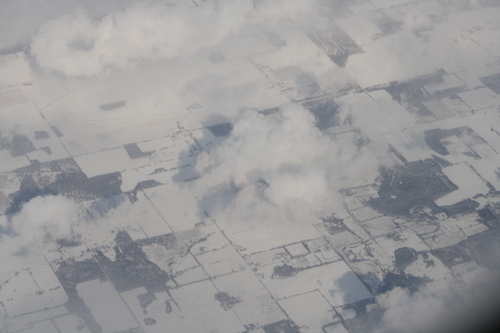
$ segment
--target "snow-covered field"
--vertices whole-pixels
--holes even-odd
[[[414,331],[433,324],[440,314],[418,310],[435,309],[452,294],[467,299],[476,286],[489,286],[497,274],[500,173],[500,7],[492,1],[403,0],[299,1],[128,1],[7,1],[0,2],[0,332],[315,332]]]

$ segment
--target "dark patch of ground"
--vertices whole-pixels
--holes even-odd
[[[457,188],[450,188],[453,184],[440,172],[440,167],[433,159],[413,162],[393,169],[381,169],[380,186],[378,191],[379,197],[371,199],[367,202],[370,206],[384,215],[408,217],[416,217],[421,216],[427,218],[434,219],[433,216],[428,215],[427,211],[437,212],[441,210],[435,204],[433,201]]]
[[[479,206],[479,203],[470,199],[466,199],[453,205],[441,207],[442,211],[449,216],[454,216],[472,213],[476,211],[476,210]]]
[[[345,67],[350,55],[361,53],[363,52],[362,48],[340,28],[332,22],[325,29],[319,30],[316,27],[307,29],[304,32],[308,37],[313,42],[336,64],[340,67]],[[347,5],[346,7],[347,0],[328,1],[330,8],[334,14],[338,15],[345,10],[349,11]]]
[[[438,128],[425,131],[424,130],[425,140],[429,147],[436,152],[442,155],[449,155],[449,151],[441,141],[447,138],[452,136],[456,136],[460,138],[467,135],[468,141],[473,140],[475,144],[484,143],[485,141],[480,137],[471,129],[467,127],[458,127],[460,128],[448,129],[442,129]]]
[[[404,270],[405,268],[416,260],[416,255],[414,250],[410,248],[406,247],[402,248],[400,248],[394,251],[396,268],[399,270]]]
[[[309,101],[302,104],[308,110],[315,116],[316,120],[316,126],[320,129],[325,129],[329,128],[338,124],[337,115],[339,111],[339,107],[332,98],[325,98],[321,99]]]
[[[0,148],[8,150],[12,157],[16,157],[24,155],[28,153],[36,150],[31,142],[27,136],[15,134],[11,137],[0,137]]]
[[[274,271],[272,277],[272,278],[276,278],[280,279],[290,277],[295,275],[301,270],[286,264],[282,264],[284,265],[279,265],[274,267]]]
[[[226,311],[230,309],[236,304],[240,302],[241,302],[241,300],[237,298],[232,296],[225,292],[219,292],[214,295],[216,300],[220,302],[221,307]]]
[[[35,131],[35,138],[36,140],[43,139],[48,139],[50,137],[49,134],[45,131]]]
[[[381,284],[378,291],[381,294],[389,291],[397,287],[409,290],[410,293],[417,291],[419,286],[425,285],[427,283],[432,281],[431,279],[425,278],[416,277],[409,274],[388,272],[384,275],[384,279]]]
[[[291,320],[284,320],[278,322],[266,325],[265,324],[262,328],[265,333],[300,333],[299,327]]]
[[[155,294],[151,292],[146,292],[148,293],[136,295],[139,301],[142,308],[145,308],[153,302],[156,298]]]
[[[62,137],[64,136],[62,132],[56,127],[55,126],[51,126],[52,131],[53,130],[57,137]]]
[[[453,164],[444,159],[438,156],[434,155],[432,155],[432,157],[438,164],[440,168],[447,167],[452,165]]]
[[[219,63],[225,61],[226,61],[226,57],[219,51],[214,51],[216,52],[212,52],[208,57],[209,61],[213,64]]]
[[[115,238],[116,244],[114,249],[116,253],[116,258],[113,262],[105,256],[101,252],[97,251],[95,258],[106,275],[114,285],[118,292],[128,291],[136,288],[144,286],[148,291],[153,292],[166,289],[165,283],[169,281],[168,275],[155,264],[148,260],[138,244],[134,242],[126,232],[120,231]]]
[[[125,106],[126,102],[126,101],[122,100],[124,101],[119,101],[111,103],[100,105],[99,108],[104,111],[109,111],[117,109],[122,107]]]
[[[145,318],[143,321],[146,326],[151,326],[156,324],[158,322],[155,319],[151,318]]]
[[[468,262],[474,260],[477,264],[496,271],[500,266],[500,234],[496,231],[487,231],[482,233],[471,236],[468,238],[455,245],[444,248],[434,250],[431,252],[449,267],[450,267],[463,262]]]
[[[187,231],[183,234],[167,234],[149,238],[137,240],[136,243],[141,247],[148,245],[155,244],[165,247],[167,249],[174,250],[173,252],[181,257],[187,255],[190,251],[190,250],[194,245],[204,241],[208,238],[202,236],[195,231]],[[190,235],[187,237],[183,237],[188,234]]]
[[[135,159],[143,157],[147,157],[151,155],[154,152],[144,152],[140,149],[136,143],[130,143],[132,144],[127,144],[123,146],[126,151],[131,159]]]
[[[344,319],[344,324],[348,331],[352,333],[372,333],[377,326],[381,319],[384,311],[380,307],[374,306],[375,302],[374,298],[357,302],[350,304],[350,305],[356,312],[356,317],[349,319]]]
[[[121,193],[121,176],[119,172],[89,178],[81,171],[76,163],[72,158],[44,163],[35,163],[28,167],[17,169],[15,172],[21,180],[20,190],[9,195],[13,206],[8,213],[12,213],[18,210],[23,202],[27,202],[36,196],[45,195],[56,195],[61,194],[73,199],[78,202],[98,199],[117,195]],[[45,175],[50,173],[50,177]],[[55,173],[55,180],[53,175]]]
[[[57,243],[59,247],[65,248],[69,248],[78,246],[82,244],[81,242],[75,240],[63,239],[57,239],[56,242]]]
[[[328,232],[329,233],[333,235],[334,234],[338,233],[347,229],[344,223],[343,224],[343,219],[341,219],[334,217],[329,217],[327,218],[322,218],[322,220],[323,224]]]
[[[495,74],[493,75],[479,78],[479,80],[489,88],[495,92],[496,94],[500,94],[500,74]],[[492,0],[494,1],[496,0]]]
[[[210,126],[207,127],[210,132],[215,136],[217,137],[228,136],[232,129],[232,124],[230,123],[223,123],[219,124]]]
[[[282,39],[281,36],[280,36],[274,32],[270,31],[267,31],[266,34],[269,44],[270,44],[276,47],[285,47],[287,44],[286,40]]]
[[[499,233],[500,229],[500,211],[496,210],[495,208],[488,205],[484,208],[477,211],[477,212],[480,217],[480,222],[483,223],[491,229]]]
[[[171,303],[167,300],[165,302],[165,313],[167,313],[167,314],[172,312],[173,310]]]
[[[393,98],[395,100],[402,105],[405,105],[409,111],[417,116],[424,117],[433,116],[432,112],[421,103],[429,98],[428,93],[424,90],[424,86],[431,83],[442,82],[442,73],[440,72],[433,75],[425,77],[413,79],[413,80],[405,82],[395,82],[385,89]]]
[[[55,273],[58,279],[63,287],[69,298],[68,302],[65,305],[69,312],[74,314],[81,318],[91,333],[102,333],[102,328],[97,323],[93,317],[89,309],[84,302],[83,299],[78,296],[76,288],[77,284],[96,279],[104,280],[107,279],[97,263],[92,259],[81,261],[75,261],[74,259],[70,259],[60,262]]]

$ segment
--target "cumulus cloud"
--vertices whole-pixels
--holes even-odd
[[[48,195],[36,197],[23,204],[19,212],[14,214],[0,226],[4,234],[0,234],[0,252],[12,254],[19,253],[29,249],[35,244],[41,248],[51,248],[55,242],[61,239],[71,239],[85,242],[91,245],[95,241],[96,235],[100,235],[103,239],[109,238],[114,239],[115,231],[134,226],[134,218],[139,207],[122,198],[113,206],[103,211],[101,205],[91,205],[87,208],[62,195]]]
[[[109,13],[97,20],[90,17],[85,10],[79,9],[74,12],[50,21],[43,25],[31,44],[31,52],[34,56],[38,65],[45,69],[60,72],[68,76],[91,76],[103,73],[112,68],[126,68],[141,60],[169,58],[189,55],[201,49],[216,45],[237,32],[247,24],[274,24],[282,18],[293,18],[311,7],[311,1],[295,0],[264,1],[254,2],[250,0],[229,1],[207,0],[196,6],[186,0],[174,5],[166,3],[149,4],[141,2],[135,3],[123,10]]]
[[[214,149],[201,155],[197,166],[203,174],[208,173],[207,179],[214,183],[220,183],[230,180],[238,186],[261,179],[264,173],[272,171],[298,171],[304,165],[326,164],[332,157],[328,152],[335,153],[338,149],[326,135],[316,128],[314,116],[307,111],[303,107],[290,104],[282,106],[278,112],[267,116],[254,110],[248,110],[241,114],[234,124],[233,129],[228,139]]]
[[[9,224],[3,227],[9,234],[0,235],[0,243],[4,253],[15,253],[35,244],[42,245],[46,242],[64,238],[74,237],[74,227],[79,223],[81,212],[81,207],[71,200],[61,195],[50,195],[36,197],[23,204],[19,213],[12,215]]]
[[[39,29],[46,22],[73,11],[77,8],[82,6],[88,10],[91,15],[98,16],[110,11],[115,11],[121,7],[117,1],[87,0],[83,1],[79,0],[4,0],[1,1],[0,20],[0,53],[7,52],[20,51],[24,49],[30,44],[31,38]]]
[[[376,297],[375,309],[383,312],[380,324],[373,330],[378,333],[386,333],[449,332],[489,332],[492,325],[496,325],[499,306],[498,295],[499,291],[494,285],[484,285],[484,293],[465,292],[459,296],[451,292],[452,288],[437,295],[432,293],[425,287],[416,292],[412,293],[407,289],[397,287]]]
[[[350,57],[345,70],[359,83],[365,87],[389,82],[395,80],[404,80],[421,75],[429,74],[442,69],[452,72],[462,70],[464,65],[471,56],[470,52],[475,46],[470,37],[464,34],[455,26],[448,21],[440,21],[435,17],[422,13],[409,12],[402,17],[401,26],[394,34],[375,40],[373,44],[364,46],[364,53]]]
[[[334,200],[338,201],[337,192],[340,186],[337,180],[343,178],[350,177],[354,182],[362,173],[353,174],[353,170],[366,173],[370,171],[376,173],[378,166],[377,159],[368,147],[360,147],[348,140],[340,140],[319,130],[315,125],[315,117],[301,106],[290,104],[281,106],[278,112],[270,115],[265,115],[254,110],[249,110],[241,114],[234,124],[232,132],[225,141],[200,155],[197,164],[198,171],[203,177],[197,182],[198,190],[206,197],[214,196],[222,191],[231,189],[236,190],[236,195],[228,205],[219,205],[216,218],[228,221],[238,220],[250,224],[285,220],[298,223],[308,220],[331,215]],[[371,163],[365,163],[361,166],[352,167],[367,159],[371,159]]]
[[[427,292],[416,292],[412,294],[406,289],[397,287],[392,290],[380,295],[376,299],[377,303],[384,311],[380,325],[379,333],[404,332],[411,333],[436,331],[436,327],[443,327],[445,316],[446,306],[442,298],[438,298]]]

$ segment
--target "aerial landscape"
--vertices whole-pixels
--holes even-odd
[[[0,5],[0,333],[148,333],[159,332],[206,333],[308,333],[485,332],[493,326],[500,307],[500,0],[1,0]]]

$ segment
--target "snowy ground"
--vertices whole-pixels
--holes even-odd
[[[0,301],[0,332],[325,332],[357,332],[375,323],[363,323],[365,312],[379,303],[389,315],[396,286],[411,290],[416,302],[434,304],[452,294],[464,296],[495,281],[498,268],[498,239],[500,175],[500,7],[492,1],[400,0],[332,1],[318,13],[309,11],[307,23],[291,14],[276,24],[253,22],[242,27],[232,20],[224,21],[233,32],[186,53],[128,61],[126,66],[104,63],[93,76],[72,75],[55,62],[49,71],[40,66],[40,55],[26,47],[43,22],[35,20],[8,36],[0,31]],[[150,15],[129,1],[91,2],[84,4],[92,21],[114,11]],[[57,1],[43,5],[26,4],[51,20],[78,7],[75,0],[60,6]],[[15,27],[8,13],[19,13],[20,5],[8,0],[0,5],[0,27]],[[386,329],[414,329],[382,315]],[[185,1],[187,19],[203,6],[199,1]],[[284,4],[269,0],[282,13]],[[134,25],[133,15],[123,22]],[[377,295],[387,295],[383,303]]]

